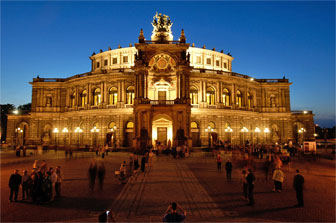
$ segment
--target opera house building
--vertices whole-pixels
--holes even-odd
[[[32,82],[32,105],[29,114],[8,115],[7,142],[28,145],[60,145],[86,147],[109,145],[114,146],[139,148],[157,143],[166,143],[170,140],[172,145],[184,143],[194,147],[205,146],[218,141],[234,144],[257,143],[286,143],[290,141],[300,143],[314,138],[314,114],[310,111],[292,111],[290,104],[290,81],[284,77],[279,79],[259,79],[233,72],[233,57],[228,53],[214,49],[199,48],[187,42],[183,29],[178,40],[174,40],[171,30],[172,22],[167,15],[155,14],[152,24],[153,28],[151,40],[146,40],[141,29],[137,43],[115,49],[108,48],[90,56],[92,71],[63,78],[45,78],[37,76]]]

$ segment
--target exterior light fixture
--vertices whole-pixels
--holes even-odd
[[[244,126],[241,130],[241,132],[248,132],[249,130],[245,127]]]
[[[303,111],[303,114],[307,114],[309,112],[307,111]]]
[[[62,132],[64,133],[68,133],[69,132],[67,128],[63,128]]]
[[[250,78],[250,81],[254,81],[254,78]]]
[[[59,133],[59,132],[58,128],[54,128],[53,131],[53,133]]]
[[[254,132],[259,133],[262,131],[257,127],[256,127],[254,131]]]
[[[95,126],[89,131],[94,132],[99,132],[99,129]]]
[[[269,133],[270,132],[269,128],[265,128],[264,131],[264,133]]]
[[[76,127],[75,132],[76,133],[80,133],[84,131],[80,128],[80,127]]]
[[[19,112],[17,109],[13,111],[13,114],[17,115]]]

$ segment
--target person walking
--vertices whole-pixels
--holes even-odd
[[[27,172],[27,170],[25,170],[23,171],[22,180],[22,200],[28,199],[29,197],[29,185],[30,177]]]
[[[220,153],[218,153],[217,156],[217,161],[216,159],[217,163],[217,169],[219,173],[221,170],[222,159]]]
[[[298,203],[296,206],[298,207],[302,207],[304,206],[303,195],[303,191],[304,177],[300,174],[298,168],[296,171],[296,175],[294,177],[293,182],[293,186],[296,192],[296,196]]]
[[[94,190],[95,181],[97,172],[97,166],[95,162],[93,160],[90,165],[88,173],[89,175],[89,191],[92,193]]]
[[[254,193],[253,195],[254,185],[255,177],[251,169],[248,169],[248,174],[246,178],[247,185],[248,197],[249,204],[247,205],[254,205],[255,201],[254,203]]]
[[[243,194],[242,199],[244,200],[248,200],[248,190],[247,179],[246,181],[247,174],[246,170],[243,170],[242,173],[241,177],[241,181],[243,186]]]
[[[281,172],[280,167],[278,167],[274,170],[273,174],[273,178],[272,178],[274,181],[274,187],[273,191],[280,192],[282,191],[282,184],[284,180],[284,175],[282,171]]]
[[[19,189],[22,179],[21,175],[20,175],[18,170],[15,170],[13,174],[10,176],[9,181],[10,193],[9,202],[12,202],[13,194],[15,194],[14,197],[14,201],[17,202],[17,200]]]
[[[62,179],[61,167],[59,166],[57,166],[56,169],[56,174],[55,189],[55,197],[60,197],[61,195],[61,185],[62,181],[63,177]]]
[[[231,161],[229,160],[228,159],[225,166],[226,166],[227,179],[231,179],[232,166],[233,168]]]
[[[271,166],[271,163],[269,159],[267,159],[264,163],[265,178],[266,182],[268,180],[269,170]]]

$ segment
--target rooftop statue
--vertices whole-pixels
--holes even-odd
[[[173,39],[172,33],[171,30],[172,23],[170,19],[167,15],[156,12],[155,17],[154,15],[152,23],[153,28],[152,39],[154,41],[172,41]]]

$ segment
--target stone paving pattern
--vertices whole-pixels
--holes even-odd
[[[255,196],[256,204],[252,207],[246,205],[246,201],[241,200],[242,188],[240,181],[241,163],[240,158],[229,154],[222,154],[224,164],[229,157],[233,161],[234,169],[231,180],[226,180],[224,168],[222,172],[216,171],[216,160],[208,153],[194,153],[188,159],[176,159],[163,155],[155,158],[152,165],[148,164],[145,173],[140,172],[132,176],[126,184],[120,184],[115,178],[113,174],[123,160],[128,161],[129,153],[111,153],[103,160],[92,153],[79,153],[71,160],[64,158],[64,153],[59,152],[56,156],[52,150],[46,154],[23,158],[15,158],[14,153],[1,151],[1,222],[23,221],[28,222],[57,221],[93,222],[97,220],[98,214],[105,210],[110,209],[114,212],[117,222],[160,222],[167,207],[171,202],[176,201],[187,211],[187,222],[192,222],[255,221],[275,221],[298,222],[335,221],[335,161],[321,160],[310,162],[296,158],[290,168],[284,167],[285,179],[282,193],[272,193],[273,184],[271,180],[265,181],[263,172],[259,169],[262,163],[257,160],[255,165],[257,169],[256,173],[257,179],[255,189]],[[31,170],[32,162],[36,157],[45,159],[50,166],[61,165],[65,172],[65,179],[62,188],[63,197],[47,204],[37,205],[25,202],[8,203],[8,178],[16,167],[21,172],[24,168]],[[96,189],[92,195],[88,193],[87,171],[91,160],[105,163],[107,173],[103,193]],[[299,208],[292,207],[296,204],[295,193],[291,186],[295,168],[300,168],[305,178],[305,208]]]

